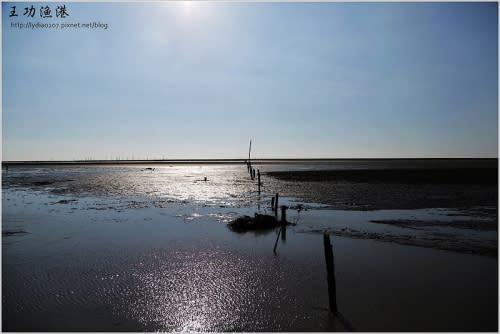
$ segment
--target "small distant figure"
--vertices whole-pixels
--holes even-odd
[[[206,182],[207,181],[207,177],[204,177],[204,181]]]
[[[300,213],[303,209],[304,211],[304,206],[302,204],[298,204],[296,207],[297,212]]]

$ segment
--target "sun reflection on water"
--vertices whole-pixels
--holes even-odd
[[[156,167],[152,170],[147,170],[145,166],[124,166],[112,168],[104,168],[100,167],[79,169],[81,168],[60,169],[47,176],[42,169],[39,174],[33,172],[21,174],[19,177],[11,173],[8,186],[30,186],[35,187],[41,183],[56,184],[57,187],[46,186],[47,190],[60,194],[79,196],[116,196],[129,199],[135,196],[145,196],[153,202],[169,202],[192,203],[210,206],[230,206],[239,207],[246,206],[255,199],[256,185],[245,172],[246,168],[244,165],[173,165]]]
[[[180,329],[176,329],[173,331],[178,332],[199,332],[206,331],[207,326],[208,322],[206,318],[198,316],[194,319],[190,319],[185,322]]]
[[[227,331],[240,331],[246,328],[272,328],[278,319],[265,311],[282,308],[282,303],[290,302],[288,296],[280,294],[280,285],[284,277],[279,270],[279,260],[271,256],[263,259],[226,252],[216,248],[214,249],[158,254],[154,262],[145,267],[136,267],[134,276],[138,277],[136,299],[130,306],[128,312],[131,317],[138,320],[147,328],[156,328],[163,331],[188,332]],[[276,264],[270,266],[269,261]],[[262,322],[256,324],[256,319]]]

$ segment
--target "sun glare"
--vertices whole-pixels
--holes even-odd
[[[192,14],[192,13],[194,10],[195,5],[194,1],[188,0],[186,1],[182,1],[182,7],[183,13],[188,14]]]

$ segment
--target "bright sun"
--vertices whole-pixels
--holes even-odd
[[[193,1],[187,0],[188,1],[184,0],[186,1],[182,1],[182,8],[184,12],[185,13],[189,14],[193,12],[194,8],[194,4],[195,5]]]
[[[185,18],[192,25],[195,21],[199,22],[211,15],[207,14],[210,12],[208,7],[202,1],[184,0],[178,2],[178,6],[181,16]]]

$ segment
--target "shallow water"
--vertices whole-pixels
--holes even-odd
[[[497,258],[464,254],[464,250],[473,252],[484,245],[496,249],[496,231],[447,227],[446,222],[470,218],[471,212],[456,212],[450,209],[351,211],[331,210],[319,203],[305,203],[295,198],[282,198],[279,203],[293,207],[302,204],[303,210],[290,209],[287,213],[288,221],[297,224],[286,229],[286,240],[280,235],[276,255],[272,251],[279,232],[272,230],[265,233],[234,233],[227,228],[227,222],[241,214],[269,213],[270,188],[259,196],[243,165],[176,165],[143,170],[148,166],[63,168],[11,168],[3,175],[2,232],[24,232],[3,235],[3,330],[196,331],[330,331],[344,329],[326,310],[328,303],[321,231],[331,231],[335,256],[339,309],[357,330],[468,330],[495,329],[497,321]],[[370,222],[379,219],[413,219],[436,222],[416,229]],[[460,245],[452,252],[437,249],[443,241],[426,242],[437,236]],[[413,236],[421,242],[407,243],[406,236]]]

